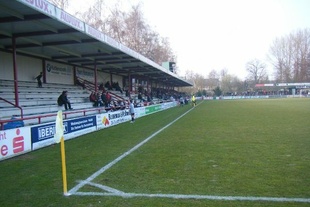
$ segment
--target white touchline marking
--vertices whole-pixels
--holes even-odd
[[[93,180],[98,176],[110,168],[115,164],[133,152],[143,145],[155,136],[171,125],[184,116],[188,113],[195,108],[192,108],[180,116],[170,123],[151,135],[147,138],[129,150],[111,162],[105,166],[100,169],[89,177],[84,181],[82,181],[77,185],[71,189],[68,193],[69,195],[76,194],[77,191],[85,185],[89,183]]]
[[[108,192],[76,192],[75,195],[86,196],[113,196],[130,198],[135,197],[139,197],[162,198],[185,199],[198,199],[219,200],[242,201],[258,201],[281,202],[295,202],[310,203],[310,198],[295,198],[273,197],[258,197],[248,196],[250,197],[242,196],[223,196],[201,195],[195,195],[173,194],[154,194],[132,193],[126,193],[110,187],[103,185],[91,182],[87,183],[87,184],[98,188]]]
[[[185,199],[198,199],[219,200],[240,201],[257,201],[278,202],[295,202],[310,203],[310,198],[296,198],[274,197],[258,197],[248,196],[250,197],[242,196],[223,196],[201,195],[195,195],[173,194],[156,194],[124,193],[116,193],[94,192],[76,192],[75,195],[86,196],[114,196],[130,198],[137,197],[161,198]]]

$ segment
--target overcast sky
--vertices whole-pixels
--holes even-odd
[[[219,71],[223,69],[227,69],[229,74],[238,76],[242,81],[246,76],[245,64],[250,60],[255,58],[267,62],[267,57],[270,46],[275,38],[283,36],[299,29],[310,28],[310,0],[119,0],[125,8],[141,2],[142,8],[146,22],[163,37],[168,37],[172,48],[177,57],[177,65],[181,74],[185,74],[186,69],[207,77],[211,70]],[[82,0],[77,5],[77,0],[69,0],[74,4],[69,4],[70,10],[80,10],[88,7],[82,2],[87,2],[89,6],[91,1]],[[268,72],[272,79],[272,67],[268,66]],[[105,0],[114,4],[116,0]]]

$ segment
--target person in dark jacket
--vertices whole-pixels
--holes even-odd
[[[39,89],[40,88],[42,88],[42,83],[41,78],[43,77],[43,73],[41,71],[40,74],[35,78],[37,81]]]
[[[105,85],[106,88],[108,88],[108,90],[112,90],[113,89],[112,86],[108,80]]]
[[[63,91],[62,93],[58,98],[57,102],[59,106],[65,105],[63,106],[65,106],[65,110],[68,110],[68,107],[70,111],[71,110],[74,108],[71,108],[71,104],[69,100],[68,99],[67,95],[67,91]]]
[[[107,107],[108,105],[106,97],[106,91],[105,93],[103,92],[102,91],[101,99],[103,103],[103,106]]]

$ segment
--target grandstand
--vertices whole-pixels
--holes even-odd
[[[75,17],[65,12],[51,3],[44,1],[44,7],[34,1],[0,1],[0,70],[1,74],[0,87],[0,118],[1,130],[6,122],[11,122],[12,117],[27,124],[36,124],[50,121],[55,119],[56,111],[62,109],[56,105],[58,97],[63,90],[67,90],[74,110],[64,112],[65,118],[69,118],[104,112],[105,108],[93,108],[88,98],[91,91],[98,91],[97,85],[108,81],[119,83],[121,88],[127,87],[132,98],[136,99],[138,87],[142,86],[144,91],[150,93],[153,88],[174,90],[175,87],[192,86],[188,82],[180,78],[175,74],[93,28]],[[36,88],[37,84],[34,80],[35,76],[42,72],[43,88]],[[115,100],[127,98],[122,94],[114,90],[110,93]],[[82,87],[76,80],[88,83],[87,87]]]
[[[24,124],[28,125],[46,122],[55,120],[56,112],[65,108],[57,105],[57,100],[60,94],[65,90],[69,92],[68,96],[74,110],[65,112],[66,118],[70,118],[87,115],[105,112],[111,109],[110,108],[100,107],[93,108],[93,104],[89,100],[90,93],[95,90],[94,84],[88,82],[87,86],[83,89],[81,86],[61,84],[44,84],[44,88],[38,88],[36,82],[20,81],[18,90],[19,106],[21,107],[15,107],[15,103],[14,82],[10,80],[0,80],[0,85],[1,89],[0,94],[2,101],[0,101],[0,113],[2,119],[11,119],[11,118],[24,120]],[[112,100],[125,100],[126,96],[117,91],[109,91],[112,97]],[[132,97],[136,99],[136,96]]]

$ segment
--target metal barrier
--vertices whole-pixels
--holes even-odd
[[[51,114],[41,115],[33,116],[18,118],[4,120],[0,120],[0,130],[4,130],[4,124],[11,122],[20,121],[31,120],[36,119],[38,120],[38,124],[41,124],[42,118],[57,116],[57,113],[53,113]],[[65,119],[67,119],[67,116],[71,114],[73,114],[82,113],[85,117],[87,112],[96,111],[99,113],[103,112],[101,111],[107,112],[105,111],[110,110],[110,108],[101,107],[97,107],[99,108],[87,109],[71,111],[67,111],[63,112],[64,118]]]
[[[0,100],[2,100],[11,105],[15,107],[20,109],[21,113],[21,117],[23,118],[23,109],[19,106],[17,106],[11,102],[5,99],[0,97]],[[2,126],[1,124],[1,128],[2,130]]]

